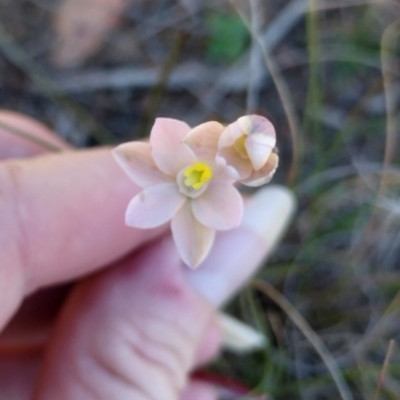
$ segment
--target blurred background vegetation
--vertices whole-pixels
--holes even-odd
[[[184,120],[193,126],[210,119],[230,123],[243,114],[258,113],[269,117],[276,127],[281,163],[273,182],[288,185],[298,198],[298,209],[292,225],[271,259],[255,280],[228,307],[229,311],[264,332],[268,343],[265,350],[245,355],[223,354],[208,372],[237,393],[244,393],[240,386],[254,389],[252,396],[265,399],[400,399],[400,171],[398,167],[400,160],[400,2],[396,0],[180,0],[0,0],[0,107],[25,113],[46,123],[71,144],[82,147],[110,144],[147,136],[155,116],[166,116]]]

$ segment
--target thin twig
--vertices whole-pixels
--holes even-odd
[[[352,400],[353,398],[350,390],[345,381],[335,360],[321,339],[299,312],[282,294],[266,281],[256,280],[252,283],[257,289],[266,295],[278,305],[287,315],[309,341],[324,362],[334,381],[343,400]]]
[[[383,381],[385,377],[386,371],[388,367],[390,360],[391,356],[393,352],[395,342],[392,338],[390,341],[382,367],[381,371],[378,378],[376,389],[374,395],[373,400],[378,400],[378,398]]]

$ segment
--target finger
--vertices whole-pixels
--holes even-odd
[[[29,117],[15,112],[4,110],[0,110],[0,160],[15,158],[22,158],[44,154],[50,150],[41,143],[63,149],[68,149],[70,146],[44,125],[34,120]],[[54,295],[58,295],[64,291],[49,289],[40,293],[26,300],[17,314],[5,331],[1,332],[0,339],[0,352],[4,347],[8,349],[11,346],[20,348],[37,344],[45,338],[44,329],[48,327],[49,323],[53,316],[55,308],[60,301],[55,301]]]
[[[212,318],[209,325],[206,330],[196,351],[195,358],[194,356],[193,367],[197,368],[204,365],[208,363],[217,356],[221,347],[222,341],[221,327],[218,322],[217,318]]]
[[[243,219],[240,227],[227,232],[223,232],[218,236],[215,244],[208,257],[198,270],[185,269],[184,273],[188,282],[203,296],[214,305],[219,307],[231,298],[238,290],[257,270],[261,266],[262,262],[272,251],[284,232],[293,214],[295,207],[295,201],[293,195],[288,189],[278,186],[270,186],[256,193],[246,204]]]
[[[0,328],[17,307],[24,295],[33,291],[40,287],[76,278],[104,266],[160,234],[165,228],[150,230],[138,230],[126,227],[124,223],[124,216],[126,205],[139,190],[125,175],[116,164],[109,149],[102,149],[91,151],[69,152],[26,160],[8,161],[0,165],[0,305]]]
[[[187,285],[182,276],[182,263],[170,236],[149,246],[117,267],[109,269],[80,285],[69,299],[51,339],[36,394],[35,400],[54,399],[107,399],[111,397],[121,400],[134,398],[140,400],[178,400],[194,362],[197,349],[214,314],[210,306]]]
[[[43,154],[50,150],[43,144],[46,143],[54,148],[65,149],[71,148],[68,144],[58,137],[49,129],[44,125],[27,116],[10,111],[0,110],[0,159],[15,158],[23,158]],[[21,132],[24,136],[20,136]]]

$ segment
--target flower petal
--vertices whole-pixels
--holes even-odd
[[[254,187],[260,186],[269,182],[272,178],[278,166],[279,160],[279,156],[275,153],[271,153],[271,154],[266,164],[258,171],[254,171],[249,177],[244,180],[240,181],[243,185]]]
[[[175,177],[180,170],[194,162],[195,158],[194,154],[190,148],[182,142],[190,130],[190,127],[185,123],[179,120],[164,118],[157,118],[151,132],[150,139],[151,152],[155,163],[161,171],[170,176]]]
[[[225,129],[223,125],[219,123],[214,121],[210,121],[202,124],[192,129],[184,139],[184,143],[186,144],[193,150],[197,157],[209,161],[214,162],[218,148],[218,143],[221,133]]]
[[[226,165],[234,168],[238,173],[241,179],[247,178],[251,173],[253,169],[252,165],[250,160],[242,158],[232,145],[231,147],[225,147],[218,151],[217,158],[221,158],[225,161]]]
[[[236,188],[230,183],[219,181],[211,183],[205,192],[200,196],[192,201],[192,208],[194,216],[204,225],[217,230],[227,230],[238,226],[241,221],[243,210],[243,202],[242,197]]]
[[[223,158],[219,156],[216,157],[216,162],[214,168],[214,172],[215,174],[213,180],[220,180],[232,183],[238,181],[241,177],[238,172],[234,167],[227,165],[226,160]]]
[[[253,166],[256,171],[260,170],[266,163],[275,145],[275,140],[272,141],[270,137],[259,134],[253,134],[246,137],[245,146],[248,155]]]
[[[145,189],[132,199],[127,208],[125,217],[125,221],[128,226],[140,228],[153,228],[162,225],[171,219],[178,211],[182,206],[185,201],[186,197],[181,194],[178,189],[176,183],[165,183],[154,186]]]
[[[274,126],[267,118],[257,115],[248,115],[238,119],[237,123],[248,136],[245,141],[245,148],[255,170],[257,171],[263,167],[276,144],[276,135]]]
[[[225,160],[226,164],[235,168],[239,174],[241,179],[247,178],[250,174],[253,168],[250,160],[242,157],[239,153],[234,147],[236,141],[240,138],[246,135],[241,125],[236,120],[235,122],[227,126],[221,134],[218,144],[218,150],[217,157],[221,157]]]
[[[182,260],[190,267],[194,269],[203,261],[208,254],[212,246],[215,235],[215,230],[209,228],[201,224],[193,215],[190,205],[190,201],[187,201],[175,216],[172,218],[171,225],[172,234]]]
[[[275,140],[276,135],[275,133],[275,129],[272,123],[266,118],[262,116],[253,114],[255,115],[250,115],[244,116],[239,118],[236,122],[240,127],[241,130],[247,135],[255,134],[259,134],[263,136],[269,137]]]
[[[228,147],[233,146],[237,139],[238,139],[242,136],[246,134],[245,133],[240,125],[236,120],[235,122],[227,126],[223,131],[220,136],[218,145],[218,149],[220,150],[226,147]]]
[[[141,142],[129,142],[116,147],[113,151],[114,157],[126,174],[139,186],[143,188],[163,183],[165,183],[169,178],[159,170],[154,162],[150,151],[150,147],[149,143]]]

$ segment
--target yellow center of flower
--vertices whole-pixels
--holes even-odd
[[[245,141],[247,136],[245,135],[243,135],[235,141],[234,146],[235,149],[243,159],[249,159],[249,157],[247,151],[245,147]]]
[[[211,167],[206,164],[202,162],[198,162],[188,167],[184,172],[185,179],[184,183],[187,187],[191,187],[196,190],[201,188],[212,178],[213,174]]]

